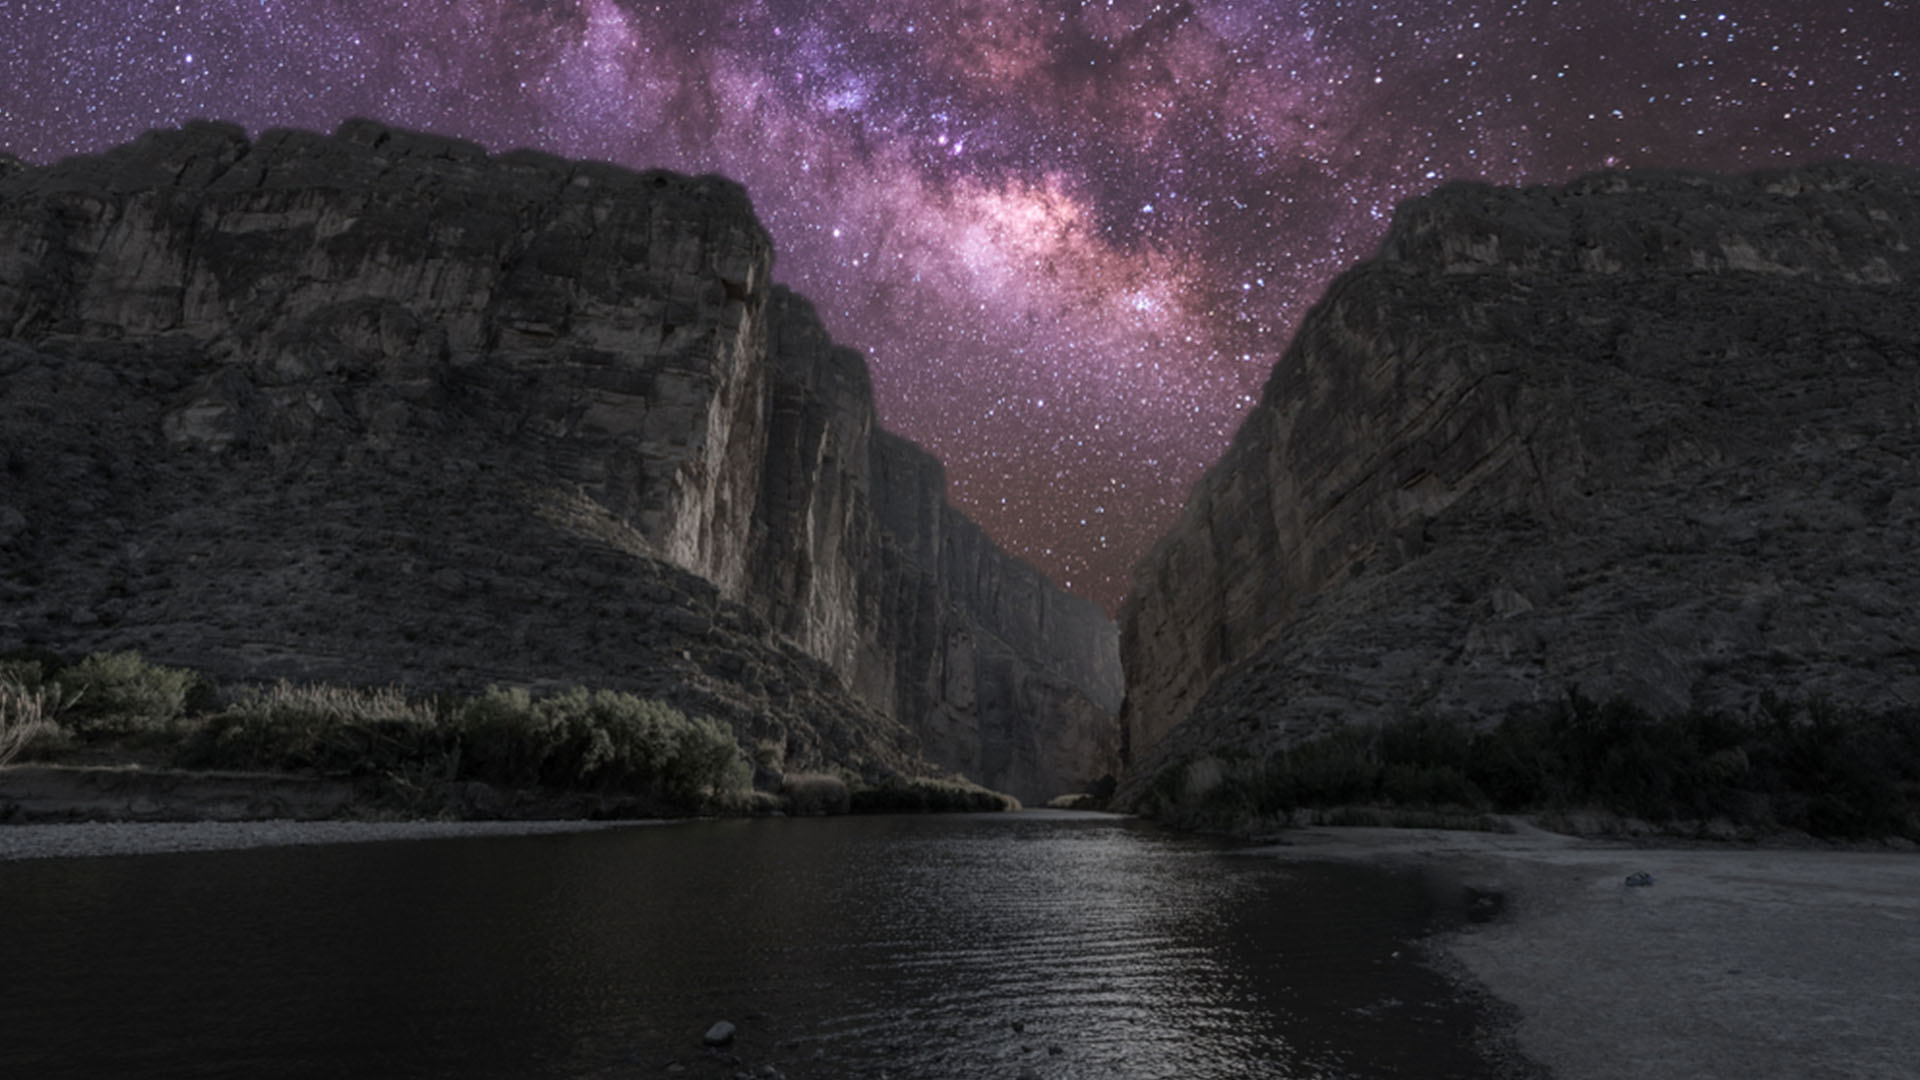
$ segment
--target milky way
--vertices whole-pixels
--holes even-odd
[[[1016,3],[1009,0],[634,3],[630,0],[234,0],[176,4],[126,0],[0,0],[0,147],[32,162],[95,150],[196,115],[327,131],[354,114],[470,138],[499,151],[520,145],[632,165],[729,174],[747,185],[779,251],[776,275],[816,301],[836,338],[868,352],[884,424],[928,446],[948,465],[951,499],[1063,585],[1111,606],[1124,594],[1131,565],[1175,517],[1191,483],[1223,448],[1303,314],[1333,275],[1377,245],[1395,202],[1449,179],[1555,183],[1603,167],[1749,168],[1850,156],[1920,165],[1920,2],[1595,0]]]

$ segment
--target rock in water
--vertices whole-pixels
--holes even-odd
[[[730,1022],[723,1020],[715,1023],[709,1028],[703,1037],[705,1045],[713,1047],[722,1047],[730,1045],[734,1040],[736,1033],[736,1027]]]
[[[771,284],[771,243],[737,184],[515,152],[492,156],[471,144],[352,120],[330,136],[199,123],[43,168],[0,159],[0,596],[9,599],[0,652],[32,643],[63,652],[125,647],[227,677],[317,679],[458,689],[503,682],[631,688],[727,721],[769,769],[845,766],[878,776],[930,763],[1032,800],[1074,789],[1117,768],[1118,632],[1102,613],[1003,552],[945,502],[945,477],[931,455],[877,428],[864,359],[832,344],[806,302]]]
[[[1605,173],[1556,188],[1507,189],[1456,183],[1400,207],[1379,255],[1342,275],[1306,319],[1226,453],[1193,490],[1180,522],[1140,564],[1122,617],[1127,693],[1122,722],[1129,767],[1121,802],[1138,802],[1158,770],[1233,750],[1259,756],[1336,726],[1419,712],[1490,719],[1579,690],[1592,699],[1622,696],[1653,712],[1740,707],[1766,691],[1873,708],[1920,700],[1920,616],[1908,599],[1920,589],[1920,199],[1920,172],[1897,167],[1841,163],[1748,175]]]

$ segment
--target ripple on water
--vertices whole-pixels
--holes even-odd
[[[669,829],[123,859],[0,864],[0,891],[15,908],[0,924],[0,955],[36,980],[0,980],[0,1010],[11,1034],[0,1042],[0,1076],[440,1075],[516,1077],[649,1076],[677,1063],[698,1077],[773,1064],[789,1077],[1007,1078],[1017,1076],[1179,1078],[1482,1075],[1466,1035],[1478,1018],[1438,977],[1395,956],[1431,917],[1432,900],[1421,880],[1346,867],[1289,865],[1227,857],[1221,845],[1113,820],[1027,815],[705,823]],[[740,1025],[732,1063],[700,1048],[699,1034],[721,1017]],[[86,1037],[74,1001],[119,1019],[104,1038]]]

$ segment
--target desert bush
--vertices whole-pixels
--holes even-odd
[[[1746,826],[1795,828],[1824,836],[1920,835],[1920,716],[1910,709],[1875,713],[1840,710],[1819,702],[1795,704],[1771,697],[1747,715],[1699,709],[1660,718],[1620,700],[1599,704],[1572,694],[1550,710],[1508,720],[1474,738],[1474,762],[1468,773],[1502,809],[1596,807],[1656,822],[1721,818]]]
[[[190,695],[202,679],[193,671],[149,663],[136,652],[94,653],[52,675],[51,681],[69,700],[64,719],[65,726],[83,738],[110,737],[146,733],[172,733],[186,712]]]
[[[927,777],[910,777],[891,780],[879,785],[854,789],[850,795],[850,810],[854,813],[991,812],[1018,810],[1021,804],[1011,796],[985,788],[962,779],[942,779]]]
[[[1356,728],[1341,730],[1295,746],[1270,758],[1251,800],[1262,815],[1288,811],[1301,806],[1320,806],[1369,801],[1376,797],[1381,773],[1377,730]]]
[[[1415,829],[1438,829],[1491,832],[1512,832],[1512,826],[1506,821],[1487,814],[1422,808],[1389,808],[1362,806],[1343,806],[1329,808],[1304,810],[1298,816],[1297,824]]]
[[[575,689],[537,701],[523,690],[493,689],[460,705],[454,715],[470,771],[475,777],[510,785],[543,784],[556,787],[649,790],[675,802],[688,803],[745,792],[751,772],[729,727],[705,717],[689,717],[661,702],[614,691]]]
[[[29,669],[23,664],[0,664],[0,766],[4,766],[34,743],[57,737],[64,732],[57,719],[66,702],[58,688],[40,682],[38,664]]]
[[[848,786],[840,777],[819,773],[792,773],[784,776],[781,786],[781,792],[786,812],[794,816],[817,816],[849,813],[851,803],[851,794]]]
[[[1385,767],[1380,778],[1379,795],[1386,802],[1399,806],[1484,808],[1490,805],[1484,794],[1461,770],[1450,764],[1419,765],[1397,762]]]
[[[270,686],[240,688],[226,707],[206,719],[181,752],[183,763],[204,767],[310,770],[339,775],[375,776],[417,770],[422,762],[443,761],[457,749],[434,703],[413,699],[396,687],[367,689],[320,685],[296,685],[284,680]]]
[[[622,693],[576,688],[538,701],[523,689],[493,689],[473,698],[418,698],[397,688],[359,689],[320,685],[298,686],[283,681],[273,686],[242,688],[225,708],[207,717],[181,753],[182,764],[205,767],[287,769],[374,778],[412,790],[437,781],[476,779],[511,787],[537,786],[650,794],[667,803],[684,806],[745,801],[749,769],[729,728],[715,721],[688,717],[662,703]]]
[[[1871,713],[1769,699],[1749,715],[1702,710],[1657,717],[1624,700],[1597,702],[1573,693],[1550,707],[1512,714],[1488,729],[1447,718],[1413,717],[1379,726],[1345,728],[1278,752],[1260,767],[1224,766],[1212,759],[1168,766],[1150,783],[1141,808],[1205,826],[1243,830],[1252,822],[1298,820],[1296,811],[1368,806],[1472,814],[1488,811],[1565,813],[1585,807],[1664,824],[1720,820],[1760,830],[1793,828],[1828,837],[1920,836],[1920,709]]]
[[[46,663],[38,659],[10,655],[0,659],[0,681],[9,682],[18,688],[26,690],[40,689],[47,682]]]

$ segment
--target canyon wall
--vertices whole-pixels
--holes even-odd
[[[737,184],[517,152],[491,156],[472,144],[351,121],[333,136],[199,124],[44,168],[0,161],[0,652],[29,645],[69,652],[125,647],[232,678],[319,678],[438,687],[579,682],[639,689],[729,720],[765,769],[839,767],[879,774],[937,766],[1036,799],[1113,772],[1119,679],[1114,625],[999,549],[948,505],[937,461],[878,428],[863,358],[833,345],[808,304],[771,283],[773,247]]]
[[[1653,711],[1746,707],[1765,692],[1875,707],[1920,702],[1920,406],[1920,174],[1906,168],[1843,163],[1746,176],[1607,172],[1561,187],[1514,189],[1454,183],[1400,207],[1379,255],[1342,275],[1304,321],[1228,451],[1195,488],[1178,525],[1139,566],[1122,618],[1127,694],[1122,717],[1130,792],[1167,765],[1219,753],[1261,755],[1335,726],[1426,713],[1493,719],[1579,690],[1592,698],[1623,696]]]
[[[761,532],[750,592],[774,627],[846,675],[856,694],[914,722],[931,761],[970,763],[962,771],[1029,800],[1074,789],[1117,770],[1118,732],[1112,719],[1121,697],[1117,626],[1093,603],[1061,591],[1032,566],[1009,557],[973,522],[947,504],[945,472],[932,454],[877,427],[865,363],[859,353],[833,344],[808,301],[776,286],[768,319],[774,374],[769,442],[756,525]]]

